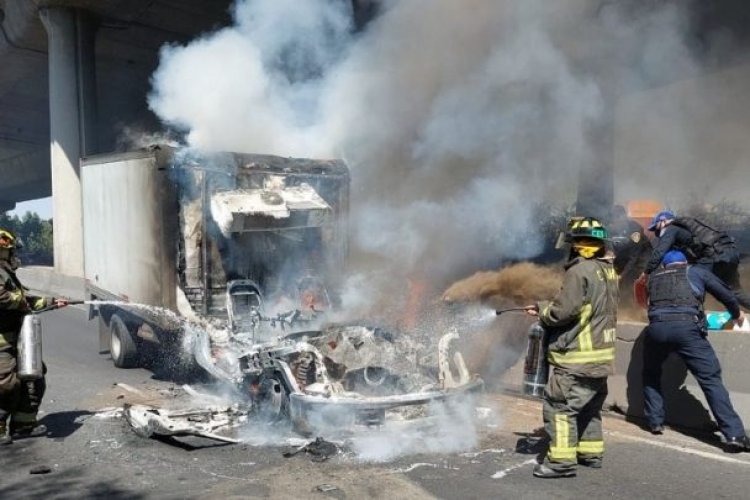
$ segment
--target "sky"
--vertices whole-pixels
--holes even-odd
[[[16,207],[14,210],[8,212],[9,215],[17,215],[21,216],[28,212],[35,212],[43,219],[48,219],[52,218],[53,214],[52,198],[50,197],[18,203],[17,202]]]

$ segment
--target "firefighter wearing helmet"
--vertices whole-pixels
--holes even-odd
[[[550,372],[544,395],[543,419],[550,443],[544,462],[534,467],[534,476],[545,478],[574,477],[579,464],[595,468],[601,468],[604,451],[601,410],[607,394],[607,378],[612,372],[614,362],[618,295],[618,278],[613,266],[614,255],[608,250],[607,231],[599,220],[589,217],[576,217],[569,222],[565,240],[570,244],[570,252],[561,289],[556,299],[525,307],[528,313],[538,317],[547,334]]]
[[[45,389],[45,378],[23,381],[18,379],[16,367],[17,342],[24,316],[32,311],[42,309],[54,304],[60,307],[68,303],[64,300],[47,297],[36,297],[28,294],[16,275],[16,270],[20,263],[16,255],[18,246],[16,237],[9,231],[0,229],[0,444],[8,444],[12,442],[12,436],[34,436],[46,434],[46,427],[37,423],[37,414]]]

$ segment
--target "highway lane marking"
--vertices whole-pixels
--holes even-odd
[[[724,462],[740,464],[750,466],[750,461],[733,458],[728,456],[700,450],[684,446],[679,446],[661,442],[655,441],[654,440],[625,434],[615,431],[605,431],[606,434],[633,441],[657,447],[671,450]]]
[[[524,467],[524,466],[537,463],[537,459],[530,459],[523,462],[516,464],[505,469],[497,472],[490,477],[493,479],[499,479],[504,477],[510,472],[517,469]]]

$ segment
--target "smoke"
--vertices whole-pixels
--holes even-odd
[[[581,126],[595,117],[601,104],[598,88],[588,77],[573,74],[568,61],[546,30],[543,2],[474,2],[471,7],[448,1],[385,2],[380,17],[362,33],[353,33],[349,2],[317,0],[305,2],[258,0],[238,2],[234,10],[234,25],[183,46],[164,47],[160,66],[153,78],[152,109],[167,122],[186,131],[189,145],[203,149],[318,157],[343,156],[354,170],[354,237],[357,249],[389,262],[395,273],[418,271],[442,278],[446,269],[495,262],[500,258],[529,258],[539,251],[541,242],[531,228],[532,192],[541,199],[550,187],[570,178],[586,148]]]
[[[404,287],[403,277],[416,276],[439,286],[464,273],[538,255],[544,247],[534,208],[541,203],[571,204],[575,199],[580,172],[596,172],[599,165],[611,164],[613,146],[617,164],[650,170],[643,182],[653,186],[654,164],[637,154],[646,149],[629,146],[639,142],[624,134],[626,142],[614,138],[633,96],[647,89],[696,74],[700,67],[686,40],[691,2],[567,0],[471,0],[467,2],[440,0],[382,1],[379,15],[361,31],[354,30],[351,3],[343,0],[237,0],[233,25],[186,44],[164,47],[148,103],[165,122],[185,132],[189,145],[202,149],[276,154],[285,156],[345,158],[353,172],[351,224],[356,271],[370,282],[369,296]],[[638,177],[625,175],[617,196],[634,196],[642,185]],[[670,130],[669,123],[643,128],[629,120],[625,126],[640,130]],[[641,105],[636,115],[648,114],[647,103]],[[675,150],[686,142],[675,139]]]
[[[465,279],[452,284],[443,294],[442,299],[447,302],[461,302],[486,301],[498,307],[508,303],[521,306],[552,298],[558,291],[562,282],[562,270],[558,267],[551,268],[530,263],[519,263],[494,272],[489,271],[479,272]]]

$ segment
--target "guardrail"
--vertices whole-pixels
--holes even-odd
[[[55,272],[53,267],[33,266],[19,268],[17,274],[23,285],[32,290],[51,295],[67,298],[73,300],[85,300],[84,278],[67,276]]]

